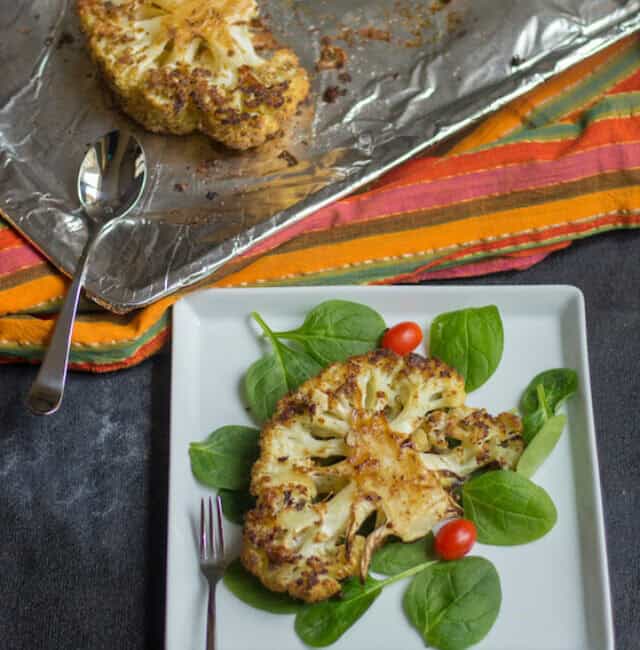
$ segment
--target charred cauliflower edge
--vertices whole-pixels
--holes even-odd
[[[355,574],[365,578],[373,552],[391,535],[409,543],[425,535],[440,521],[461,511],[450,491],[473,471],[489,464],[513,468],[523,449],[520,418],[507,412],[494,418],[485,411],[465,407],[464,380],[456,371],[436,359],[410,355],[402,358],[391,352],[378,350],[331,366],[279,402],[274,415],[261,431],[260,456],[252,469],[251,492],[257,499],[256,507],[245,516],[241,562],[268,588],[310,602],[325,599],[340,591],[340,581]],[[365,521],[373,522],[373,531],[366,536],[361,529]]]
[[[257,53],[275,42],[260,22],[255,0],[78,0],[77,9],[92,57],[116,95],[124,111],[150,131],[163,133],[184,134],[200,131],[234,149],[245,149],[259,145],[282,128],[308,94],[309,83],[307,74],[292,51],[285,48],[276,49],[267,60]]]

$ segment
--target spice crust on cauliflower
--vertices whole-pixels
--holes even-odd
[[[401,357],[389,351],[378,350],[331,366],[280,401],[274,415],[261,432],[260,455],[252,470],[251,491],[257,498],[256,507],[246,515],[241,562],[269,588],[311,602],[325,599],[340,591],[340,581],[352,575],[366,576],[373,551],[392,535],[408,543],[426,535],[439,521],[459,513],[460,508],[450,489],[476,468],[492,463],[511,468],[522,451],[519,418],[507,413],[494,418],[484,411],[465,408],[464,379],[454,370],[438,360],[412,355]],[[364,522],[373,522],[373,532],[363,534]]]
[[[268,59],[257,52],[275,43],[259,20],[256,0],[78,0],[77,9],[92,57],[116,95],[124,111],[149,130],[161,133],[184,134],[200,131],[234,149],[246,149],[260,145],[283,128],[309,90],[308,76],[291,49],[277,48]]]

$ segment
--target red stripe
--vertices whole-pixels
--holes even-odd
[[[15,246],[19,244],[24,244],[25,240],[14,231],[11,227],[7,227],[7,228],[0,230],[0,253],[2,249]]]
[[[515,247],[537,242],[543,243],[552,239],[562,238],[571,239],[576,238],[581,234],[592,230],[609,226],[628,227],[635,227],[640,225],[640,214],[620,214],[616,213],[580,223],[575,223],[549,228],[541,232],[517,235],[489,242],[485,242],[472,246],[464,246],[454,253],[435,259],[410,273],[400,275],[371,283],[377,285],[384,285],[399,282],[413,282],[434,267],[447,262],[453,262],[477,253],[488,253],[507,248]]]
[[[43,257],[27,244],[22,245],[0,251],[0,276],[5,275],[30,266],[35,266],[43,263]]]
[[[560,184],[606,173],[640,167],[640,142],[625,144],[611,144],[587,151],[582,151],[555,160],[527,162],[523,164],[480,171],[435,182],[425,182],[362,195],[358,201],[338,202],[321,209],[313,215],[288,227],[253,247],[244,257],[262,254],[301,234],[382,218],[398,213],[408,213],[448,206],[468,201]]]
[[[389,189],[397,184],[403,186],[417,182],[447,178],[481,170],[537,160],[541,162],[558,158],[563,155],[604,145],[640,141],[640,117],[614,117],[591,123],[576,139],[547,142],[519,142],[497,146],[474,153],[468,153],[448,158],[419,158],[411,160],[386,174],[378,183],[374,191],[381,189]],[[357,200],[357,195],[351,200]]]
[[[78,363],[70,363],[69,366],[72,370],[86,371],[96,373],[105,373],[133,366],[143,361],[161,349],[168,340],[171,329],[167,327],[155,337],[142,346],[135,354],[121,361],[107,364],[92,363],[88,362]],[[39,360],[31,359],[15,356],[9,357],[0,357],[0,364],[23,363],[34,365],[40,364]]]
[[[517,258],[509,256],[503,256],[480,262],[462,265],[457,267],[427,272],[420,275],[419,280],[432,280],[459,279],[516,270],[522,271],[532,267],[542,261],[554,251],[552,250],[533,254]]]
[[[155,337],[139,348],[135,354],[121,361],[105,364],[87,362],[81,363],[71,363],[70,368],[74,370],[88,371],[95,373],[103,373],[110,372],[125,368],[131,367],[140,363],[161,349],[168,340],[170,333],[170,328],[168,327],[163,330]]]
[[[608,91],[606,94],[611,95],[630,92],[637,92],[640,87],[640,69],[633,74],[619,83]]]

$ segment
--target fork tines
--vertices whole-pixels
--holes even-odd
[[[215,559],[224,555],[224,535],[222,521],[222,508],[220,495],[216,496],[216,513],[217,535],[215,530],[212,498],[208,497],[208,517],[206,516],[205,499],[201,498],[200,519],[200,552],[201,560]]]

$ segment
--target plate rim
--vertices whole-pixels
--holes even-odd
[[[164,650],[174,650],[168,646],[168,631],[170,623],[170,589],[171,535],[173,515],[171,486],[174,480],[171,448],[173,444],[175,427],[175,403],[176,377],[181,345],[176,345],[180,331],[188,321],[189,317],[198,318],[198,306],[216,298],[216,294],[236,295],[248,299],[252,294],[287,295],[292,293],[317,294],[335,293],[338,299],[340,294],[365,293],[439,293],[445,291],[449,293],[488,292],[505,295],[512,293],[539,294],[543,292],[564,296],[566,305],[571,298],[577,301],[578,344],[580,352],[578,364],[585,381],[582,390],[584,398],[584,410],[588,447],[587,452],[592,465],[590,485],[593,491],[594,509],[593,516],[599,578],[602,586],[598,597],[601,602],[602,623],[606,647],[601,650],[615,650],[615,638],[608,553],[600,468],[593,404],[589,359],[585,296],[580,288],[572,284],[561,283],[557,284],[534,284],[528,285],[506,284],[497,285],[487,284],[479,285],[461,284],[449,286],[445,284],[386,286],[358,285],[327,285],[304,287],[295,286],[254,288],[216,287],[194,292],[183,297],[173,307],[173,322],[171,360],[171,379],[168,488],[167,528],[165,572],[165,597]]]

